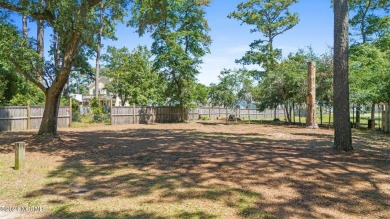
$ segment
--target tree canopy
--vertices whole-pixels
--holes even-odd
[[[209,47],[211,43],[211,39],[208,34],[209,30],[208,24],[205,18],[205,8],[208,4],[208,1],[200,1],[196,0],[182,1],[167,0],[163,1],[134,1],[133,16],[129,24],[137,28],[139,34],[142,35],[147,32],[151,32],[151,36],[154,41],[152,45],[152,52],[156,57],[154,68],[162,73],[168,82],[168,93],[171,104],[177,105],[183,109],[194,103],[194,96],[191,88],[196,80],[196,76],[199,72],[199,67],[202,62],[201,58],[209,51]]]
[[[237,19],[246,24],[254,26],[251,30],[252,33],[259,32],[263,35],[263,39],[256,40],[250,44],[250,50],[239,60],[237,62],[245,64],[256,64],[261,66],[266,72],[273,69],[276,65],[278,60],[282,57],[280,49],[275,49],[273,44],[276,37],[293,28],[299,21],[297,13],[290,13],[289,8],[299,0],[248,0],[248,1],[241,3],[237,6],[237,10],[229,14],[228,17]]]
[[[106,63],[107,73],[106,75],[110,78],[111,82],[106,87],[107,91],[118,96],[121,100],[122,107],[126,103],[144,105],[150,105],[161,104],[164,100],[163,92],[165,88],[164,81],[152,67],[151,54],[147,47],[139,46],[131,52],[125,47],[118,49],[114,47],[108,47],[107,54],[103,57]]]

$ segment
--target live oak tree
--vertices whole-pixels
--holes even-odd
[[[194,98],[194,103],[196,106],[205,105],[209,102],[208,101],[209,87],[200,83],[195,82],[192,87],[193,89],[192,94],[193,92]]]
[[[390,30],[390,17],[383,12],[390,10],[390,0],[349,0],[349,10],[354,14],[349,21],[351,27],[354,38],[355,44],[364,44],[372,41],[375,37],[379,37]],[[362,101],[358,98],[355,98],[355,103],[357,104],[356,117],[356,125],[359,126],[360,122],[360,114]],[[372,100],[372,110],[372,115],[371,119],[374,120],[375,100]],[[359,37],[361,41],[357,40]],[[380,15],[382,13],[385,15]]]
[[[366,103],[371,103],[388,102],[386,88],[388,83],[387,76],[390,71],[389,52],[382,51],[372,44],[365,44],[355,45],[350,48],[350,53],[351,97],[355,102]]]
[[[334,128],[335,132],[334,139],[334,150],[340,150],[349,151],[353,150],[349,107],[349,92],[348,69],[348,0],[333,0],[334,16],[334,62],[334,98],[333,96],[334,104]]]
[[[205,8],[209,3],[208,1],[194,0],[173,0],[149,1],[135,0],[133,3],[134,6],[132,10],[133,18],[129,24],[137,28],[137,32],[142,36],[147,32],[151,32],[151,36],[154,41],[152,45],[152,52],[156,57],[154,68],[159,70],[164,75],[168,82],[168,89],[169,99],[171,104],[177,105],[181,108],[182,114],[181,120],[184,120],[184,110],[194,102],[194,96],[191,87],[194,83],[199,72],[199,67],[202,62],[201,58],[209,51],[209,47],[211,43],[211,39],[208,34],[209,28],[207,21],[205,19]]]
[[[290,6],[299,1],[297,0],[248,0],[248,1],[241,3],[237,6],[237,10],[229,14],[228,17],[240,20],[243,24],[247,24],[254,27],[250,32],[260,32],[264,38],[257,40],[250,44],[251,50],[246,53],[238,62],[245,64],[255,64],[259,65],[267,72],[273,69],[277,63],[277,60],[281,60],[281,49],[274,49],[274,39],[279,35],[294,27],[298,22],[298,17],[297,13],[290,13],[289,10]]]
[[[302,50],[301,50],[294,54],[291,54],[272,70],[270,70],[265,78],[259,82],[258,88],[256,91],[255,99],[258,104],[258,109],[263,110],[280,105],[284,107],[286,118],[286,122],[291,123],[292,121],[292,110],[294,106],[301,105],[305,102],[307,85],[306,78],[307,65],[306,62],[307,57]]]
[[[159,75],[157,71],[152,68],[153,62],[151,61],[152,55],[146,47],[139,46],[131,52],[125,47],[118,49],[114,47],[107,47],[107,54],[103,55],[103,59],[106,63],[107,76],[111,79],[110,83],[106,86],[108,92],[117,95],[120,99],[123,107],[127,101],[129,104],[152,105],[160,104],[163,102],[165,85],[164,80]]]
[[[62,1],[58,0],[34,1],[21,0],[15,1],[0,0],[0,8],[9,11],[28,16],[35,21],[39,21],[44,23],[46,28],[51,28],[58,37],[58,46],[61,53],[57,65],[52,64],[46,65],[51,59],[43,59],[31,43],[27,43],[19,33],[10,20],[0,22],[0,57],[3,57],[5,62],[12,63],[16,70],[22,74],[30,81],[45,93],[45,108],[40,128],[38,134],[42,135],[46,134],[53,135],[57,135],[57,118],[61,94],[71,72],[74,62],[80,51],[94,45],[94,37],[97,32],[97,15],[94,10],[101,0]],[[108,13],[114,14],[125,9],[121,3],[126,1],[115,0],[111,0],[119,4],[111,4],[111,8]]]
[[[248,105],[252,103],[254,92],[254,87],[253,78],[250,72],[246,69],[224,69],[218,77],[220,82],[217,84],[211,84],[209,90],[209,98],[213,106],[236,107],[240,102],[244,102]]]

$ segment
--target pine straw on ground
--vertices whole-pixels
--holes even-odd
[[[33,205],[45,206],[46,212],[26,212],[29,218],[71,218],[75,217],[98,218],[104,217],[117,218],[390,218],[390,136],[373,131],[354,131],[354,152],[336,152],[331,149],[334,130],[324,129],[315,130],[302,127],[268,123],[262,124],[235,124],[227,125],[222,123],[193,121],[184,124],[130,125],[61,129],[59,138],[31,138],[32,132],[16,132],[0,133],[0,205]],[[13,143],[17,141],[27,141],[27,168],[22,171],[13,171]]]

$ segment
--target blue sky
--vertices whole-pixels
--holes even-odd
[[[211,4],[207,9],[207,13],[206,17],[211,28],[210,34],[213,41],[209,51],[212,53],[205,55],[198,77],[199,82],[208,85],[213,82],[217,84],[220,71],[224,68],[238,68],[242,66],[235,63],[235,59],[241,58],[249,48],[249,44],[255,40],[262,38],[261,33],[250,33],[250,26],[246,25],[241,25],[239,21],[227,18],[227,15],[234,10],[241,0],[212,0]],[[301,48],[303,49],[311,45],[316,53],[322,53],[328,50],[328,46],[333,45],[333,15],[330,0],[301,0],[291,8],[291,11],[299,13],[299,24],[292,29],[275,38],[275,47],[283,50],[283,54],[286,55],[291,52],[295,52]],[[139,45],[145,45],[150,46],[152,41],[147,34],[140,39],[132,28],[127,27],[124,25],[118,25],[117,32],[118,41],[103,41],[104,46],[113,45],[117,47],[127,46],[130,50]],[[258,66],[249,66],[250,70]]]
[[[210,48],[210,53],[204,57],[198,77],[199,82],[208,85],[211,83],[218,83],[218,76],[221,70],[225,68],[238,68],[243,66],[235,64],[235,60],[241,58],[249,48],[249,44],[258,39],[262,38],[261,33],[250,33],[251,26],[246,25],[242,25],[238,20],[226,18],[228,14],[236,9],[236,6],[244,0],[212,0],[210,5],[207,9],[206,18],[211,29],[210,35],[213,41]],[[282,49],[284,55],[311,46],[315,52],[320,54],[329,50],[329,46],[333,44],[333,14],[330,0],[301,0],[291,8],[291,12],[298,12],[300,21],[296,27],[275,38],[274,47]],[[116,34],[118,41],[107,40],[103,40],[103,53],[108,45],[119,47],[127,47],[131,50],[138,45],[147,45],[149,48],[152,42],[148,34],[140,38],[133,28],[127,27],[124,23],[117,26]],[[51,37],[51,30],[45,31],[45,50],[49,49]],[[36,34],[36,24],[32,22],[29,26],[30,30],[28,35],[33,36]],[[16,24],[21,24],[21,19],[19,15],[14,18]],[[257,66],[248,66],[249,69],[260,68]],[[94,67],[95,60],[90,60],[90,64]]]

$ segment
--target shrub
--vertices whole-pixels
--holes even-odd
[[[95,97],[91,99],[91,101],[90,105],[93,115],[93,122],[107,122],[109,117],[108,116],[105,112],[105,111],[102,105],[101,107],[100,100],[97,98]]]

